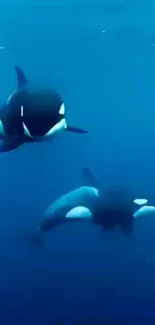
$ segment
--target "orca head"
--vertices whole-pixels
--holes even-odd
[[[104,193],[100,200],[100,204],[95,208],[94,219],[95,223],[102,226],[104,230],[111,229],[117,226],[121,226],[121,229],[124,234],[128,234],[131,233],[132,229],[133,219],[133,197],[131,193],[127,190],[123,188],[117,187],[112,187],[114,188],[106,189]]]

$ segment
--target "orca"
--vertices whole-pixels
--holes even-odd
[[[133,223],[135,219],[154,211],[136,209],[137,204],[139,207],[139,200],[136,204],[134,198],[130,191],[126,190],[127,189],[117,187],[109,189],[102,189],[90,170],[87,168],[83,168],[83,174],[86,185],[75,189],[63,195],[54,201],[44,212],[40,222],[34,231],[24,233],[24,237],[31,243],[41,243],[44,235],[56,227],[69,222],[87,222],[101,227],[103,231],[106,231],[112,229],[117,226],[119,226],[122,233],[126,235],[130,234],[133,229]]]
[[[13,150],[25,143],[30,143],[39,142],[52,139],[63,131],[67,131],[77,133],[88,133],[88,131],[68,124],[66,120],[66,111],[64,102],[58,93],[54,91],[45,91],[30,89],[27,78],[21,68],[16,64],[15,69],[17,80],[17,88],[8,98],[5,104],[0,108],[0,138],[2,142],[0,146],[0,152],[5,152]]]

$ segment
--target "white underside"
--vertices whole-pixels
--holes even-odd
[[[53,139],[54,137],[58,135],[66,129],[67,127],[66,119],[63,119],[53,127],[43,136],[33,136],[31,135],[29,130],[25,123],[23,121],[23,126],[25,135],[28,137],[29,137],[35,141],[44,141]]]
[[[63,119],[48,131],[46,135],[45,133],[44,139],[46,139],[50,138],[50,139],[54,137],[59,134],[67,128],[67,125],[65,117],[64,119]]]
[[[31,134],[27,126],[24,122],[22,122],[25,135],[28,137],[29,137],[35,141],[43,141],[48,140],[53,138],[57,135],[59,134],[67,128],[67,125],[66,120],[67,119],[63,118],[55,125],[43,136],[35,136],[31,135]],[[61,115],[65,115],[65,107],[64,103],[63,103],[60,108],[59,113]],[[24,108],[22,104],[21,106],[21,117],[25,118],[24,117]],[[8,100],[9,101],[12,96],[13,95],[11,95]]]
[[[145,205],[141,207],[134,213],[133,217],[134,215],[134,218],[137,218],[150,215],[153,214],[155,215],[155,206],[154,206]]]

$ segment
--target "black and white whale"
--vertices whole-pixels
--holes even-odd
[[[109,230],[117,226],[119,226],[123,234],[129,234],[132,232],[134,219],[148,214],[151,212],[155,211],[155,207],[148,208],[145,204],[145,209],[141,207],[139,210],[136,205],[146,201],[140,199],[136,199],[137,204],[130,191],[118,187],[106,190],[102,190],[97,181],[89,169],[84,169],[83,174],[87,185],[75,189],[63,195],[52,203],[45,211],[39,225],[36,230],[31,233],[26,234],[26,239],[36,243],[42,241],[42,236],[54,228],[64,223],[81,221],[84,222],[90,222],[95,225],[101,226],[104,231]]]
[[[15,70],[17,78],[17,88],[9,97],[4,105],[0,108],[0,139],[3,140],[0,148],[0,152],[4,152],[16,149],[21,145],[25,143],[30,143],[52,139],[58,134],[65,130],[66,131],[78,133],[88,133],[86,130],[69,125],[66,119],[65,105],[59,94],[54,91],[44,91],[31,89],[28,84],[27,78],[22,70],[19,66],[15,66]]]

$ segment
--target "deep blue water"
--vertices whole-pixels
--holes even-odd
[[[0,269],[0,325],[41,325],[56,324],[60,325],[107,324],[154,324],[155,320],[154,302],[155,298],[155,222],[153,216],[139,220],[135,223],[133,233],[128,237],[124,237],[118,229],[105,233],[93,226],[75,225],[65,225],[53,230],[47,237],[43,246],[37,249],[26,245],[21,239],[23,231],[35,227],[39,222],[45,208],[58,196],[82,184],[81,168],[86,166],[90,167],[103,186],[108,187],[115,183],[131,187],[136,195],[149,196],[153,202],[155,197],[155,45],[155,4],[153,0],[143,1],[137,0],[93,0],[89,1],[49,0],[44,2],[32,0],[19,2],[12,0],[0,3],[0,45],[5,47],[0,52],[0,102],[2,103],[15,87],[16,82],[13,66],[16,62],[23,68],[31,84],[56,88],[63,97],[66,104],[68,120],[89,130],[89,136],[83,136],[64,134],[50,143],[26,145],[15,151],[0,156]]]

